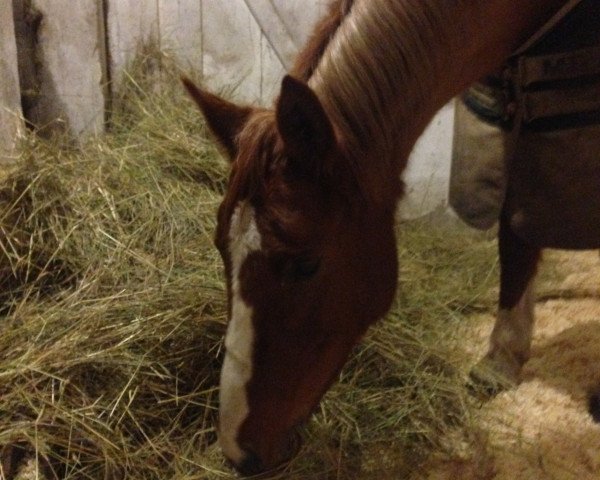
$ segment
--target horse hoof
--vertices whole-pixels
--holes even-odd
[[[491,399],[500,393],[515,387],[518,383],[518,379],[520,368],[512,368],[503,363],[496,362],[486,356],[472,368],[469,374],[466,386],[470,394],[483,401]]]
[[[481,375],[481,372],[479,372],[472,370],[469,375],[466,385],[468,392],[474,397],[482,401],[490,400],[500,393],[511,388],[515,385],[506,379]]]

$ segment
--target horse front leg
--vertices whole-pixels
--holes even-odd
[[[534,281],[542,248],[527,243],[516,236],[510,227],[507,216],[504,212],[501,216],[499,229],[500,285],[499,306],[496,321],[490,339],[488,352],[473,369],[470,376],[476,386],[483,387],[486,394],[490,395],[517,383],[522,366],[529,359],[534,316],[534,308],[535,300]]]

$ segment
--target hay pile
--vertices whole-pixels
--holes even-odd
[[[198,113],[182,93],[174,70],[165,70],[158,87],[141,74],[130,78],[112,116],[110,133],[79,146],[62,139],[27,139],[19,166],[0,183],[0,458],[6,478],[23,467],[48,478],[89,479],[215,479],[232,477],[215,444],[218,377],[226,317],[225,293],[220,261],[212,243],[216,209],[226,182],[227,167],[206,137]],[[386,320],[380,323],[362,344],[304,432],[306,443],[299,455],[277,478],[304,479],[402,478],[415,469],[432,448],[443,449],[442,434],[451,426],[468,425],[468,403],[462,387],[464,359],[453,348],[458,323],[471,309],[494,308],[489,286],[495,282],[493,242],[464,232],[432,228],[425,222],[403,225],[400,233],[401,287],[398,302]]]

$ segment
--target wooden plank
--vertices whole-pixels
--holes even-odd
[[[267,106],[271,106],[273,102],[280,90],[281,81],[286,72],[286,70],[280,61],[278,56],[273,49],[272,45],[263,34],[261,37],[261,91],[260,104]]]
[[[264,35],[261,44],[262,54],[261,58],[263,75],[261,81],[261,101],[268,104],[278,91],[280,79],[286,70],[290,69],[299,49],[305,42],[316,22],[325,11],[326,4],[317,0],[309,2],[304,1],[276,0],[244,0]]]
[[[118,90],[122,80],[122,74],[130,65],[135,58],[144,49],[160,49],[158,5],[156,0],[105,0],[107,8],[106,17],[106,30],[108,39],[111,79],[114,90]]]
[[[63,128],[75,136],[98,133],[103,130],[105,101],[103,85],[104,74],[101,44],[104,40],[100,32],[101,5],[98,0],[32,0],[31,5],[42,17],[37,33],[37,46],[36,57],[38,64],[36,73],[39,87],[39,98],[31,112],[31,120],[38,125],[51,125]]]
[[[245,0],[246,5],[257,23],[274,53],[286,70],[290,69],[298,49],[299,45],[292,36],[286,24],[281,17],[280,13],[275,7],[271,0]]]
[[[305,43],[315,24],[327,11],[328,0],[266,0],[271,4],[276,15],[282,22],[297,48],[301,48]],[[252,4],[257,0],[249,0]]]
[[[15,36],[13,17],[12,2],[6,2],[4,8],[0,9],[0,76],[1,80],[0,85],[0,171],[10,163],[15,153],[15,148],[22,124],[21,119],[21,107]]]
[[[159,32],[161,50],[168,54],[172,54],[185,70],[202,73],[202,12],[200,0],[158,0]]]
[[[228,91],[239,101],[255,103],[261,100],[261,34],[260,29],[243,0],[229,0],[225,2],[218,0],[202,0],[203,60],[203,73],[206,86],[215,91]]]

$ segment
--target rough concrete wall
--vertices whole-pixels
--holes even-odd
[[[15,153],[15,148],[20,128],[22,128],[21,119],[20,94],[17,64],[17,56],[12,6],[10,2],[6,2],[0,10],[0,132],[0,170],[9,162]]]
[[[100,0],[14,0],[19,43],[19,66],[21,71],[24,113],[27,121],[44,133],[57,130],[64,130],[77,137],[98,133],[103,130],[105,102],[104,87],[104,39],[101,26],[102,13]]]

